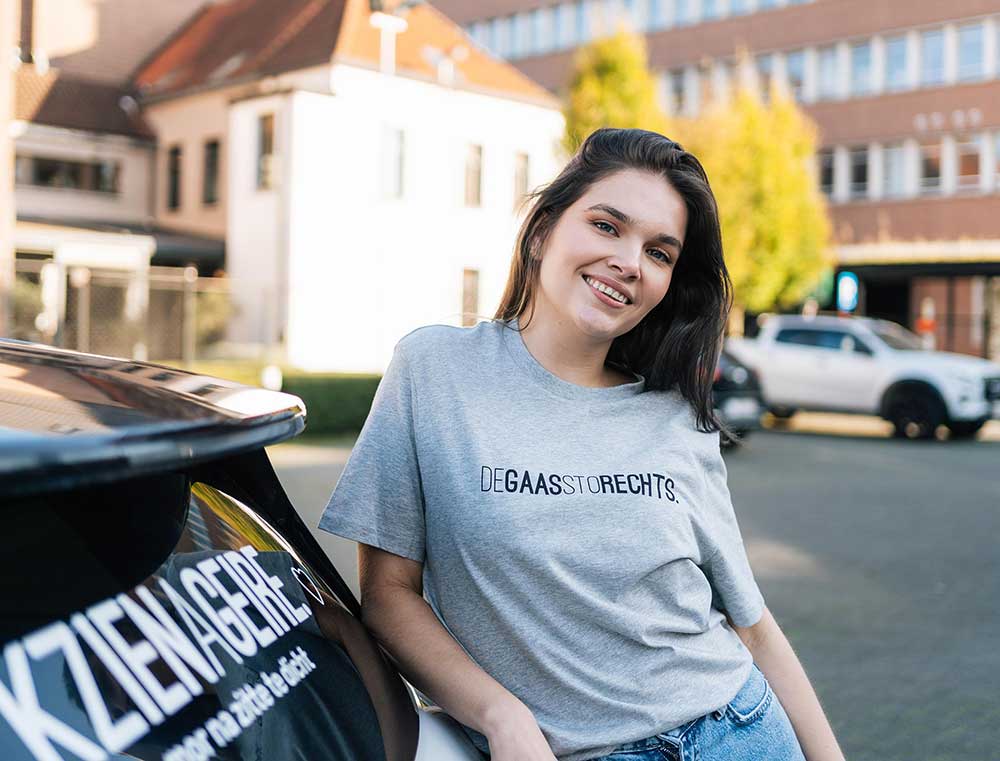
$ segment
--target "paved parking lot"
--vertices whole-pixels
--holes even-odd
[[[851,761],[990,760],[1000,758],[1000,676],[1000,616],[996,602],[1000,597],[1000,424],[992,421],[974,442],[903,441],[887,438],[888,424],[873,418],[804,414],[774,428],[755,433],[742,449],[726,454],[731,493],[754,571],[768,604],[804,664]],[[350,450],[350,439],[322,444],[286,443],[270,449],[281,480],[311,527],[315,525]],[[319,538],[356,591],[356,544],[323,534]]]

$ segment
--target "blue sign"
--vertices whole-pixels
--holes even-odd
[[[846,312],[852,312],[857,308],[858,302],[859,282],[857,276],[851,272],[845,271],[839,273],[837,277],[837,307],[839,311]]]

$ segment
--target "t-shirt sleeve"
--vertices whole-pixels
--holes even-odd
[[[709,444],[701,453],[702,469],[704,475],[708,513],[715,524],[709,527],[709,555],[700,565],[713,588],[713,606],[726,612],[736,626],[747,627],[756,624],[763,614],[764,601],[751,569],[727,484],[727,468],[714,435],[706,434]]]
[[[318,524],[319,529],[415,560],[423,562],[425,546],[424,502],[416,448],[414,412],[415,393],[410,370],[402,343],[397,343],[389,365],[376,390],[371,409]]]

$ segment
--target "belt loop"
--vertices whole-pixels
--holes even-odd
[[[713,710],[711,714],[713,718],[717,720],[721,720],[725,715],[725,708]]]

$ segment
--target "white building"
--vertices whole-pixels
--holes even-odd
[[[511,66],[472,43],[463,30],[428,4],[373,11],[375,0],[288,1],[255,0],[235,10],[226,4],[208,5],[136,74],[143,113],[159,138],[157,222],[176,228],[226,236],[226,265],[239,311],[230,331],[233,341],[279,346],[289,363],[309,370],[383,371],[396,341],[409,330],[434,321],[459,325],[494,313],[505,282],[520,218],[515,206],[526,191],[553,178],[562,164],[558,144],[564,126],[557,99]]]

